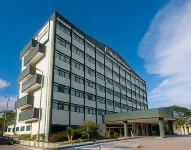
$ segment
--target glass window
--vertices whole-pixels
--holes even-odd
[[[85,68],[85,72],[89,74],[90,75],[95,76],[95,71],[87,67]]]
[[[105,110],[103,110],[99,109],[98,111],[98,115],[105,115]]]
[[[110,58],[106,57],[105,56],[105,60],[110,63],[112,64],[112,62]]]
[[[95,83],[88,80],[86,80],[85,83],[86,86],[93,88],[95,88]]]
[[[16,131],[19,131],[19,127],[16,127]]]
[[[101,79],[101,80],[105,81],[105,79],[103,75],[98,73],[96,73],[97,78]]]
[[[109,89],[107,89],[107,93],[111,95],[113,95],[113,91]]]
[[[104,54],[100,52],[97,50],[96,53],[98,55],[102,58],[104,58]]]
[[[84,40],[79,36],[73,32],[72,34],[72,38],[78,42],[82,44],[84,44]]]
[[[25,130],[25,126],[21,126],[21,127],[20,131],[24,131]]]
[[[98,103],[105,104],[105,98],[99,97],[97,97],[97,101]]]
[[[31,125],[27,125],[26,127],[26,131],[30,131],[31,129]]]
[[[61,38],[57,36],[56,39],[56,43],[57,43],[69,50],[70,50],[70,43],[69,43],[63,39],[61,39]]]
[[[126,109],[127,110],[128,109],[127,105],[123,104],[122,105],[122,109]]]
[[[11,132],[11,128],[8,128],[8,132]]]
[[[59,85],[54,84],[53,89],[56,93],[57,92],[59,91]]]
[[[84,84],[83,81],[85,80],[83,78],[74,74],[72,74],[72,80],[78,83],[83,84]]]
[[[108,84],[113,85],[113,83],[111,79],[107,78],[106,79],[107,83],[110,83]]]
[[[121,98],[125,100],[127,99],[126,96],[126,95],[121,94]]]
[[[120,103],[116,102],[115,103],[115,107],[121,108],[120,107]]]
[[[71,94],[74,96],[82,98],[84,97],[83,94],[83,92],[78,90],[72,89]]]
[[[86,48],[90,50],[95,53],[95,48],[89,44],[87,43],[85,43]]]
[[[57,20],[57,25],[56,23],[57,28],[61,30],[65,33],[70,36],[70,29],[68,28],[58,21]]]
[[[76,61],[72,60],[72,66],[80,70],[84,71],[84,67],[83,64],[80,63]]]
[[[86,54],[85,56],[87,61],[88,60],[90,63],[95,64],[95,59],[90,56]]]
[[[109,100],[106,101],[107,105],[113,106],[113,101]]]
[[[102,91],[100,92],[105,92],[105,87],[98,85],[97,86],[97,90]]]
[[[114,92],[114,95],[119,98],[120,98],[120,93],[116,92]]]
[[[58,101],[53,100],[53,109],[58,109]]]
[[[86,92],[85,98],[92,101],[95,101],[95,95],[94,95],[87,93]]]
[[[79,49],[74,46],[72,46],[72,52],[83,58],[84,58],[84,52],[83,51]]]

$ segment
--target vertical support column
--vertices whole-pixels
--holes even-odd
[[[164,123],[164,119],[163,118],[159,118],[159,127],[160,133],[160,137],[165,137]]]
[[[172,120],[169,120],[168,122],[169,132],[170,130],[170,135],[174,135],[173,127],[172,122]]]
[[[189,134],[191,134],[191,125],[189,125]]]
[[[188,134],[188,130],[187,125],[184,125],[184,129],[186,136]]]
[[[148,124],[146,124],[146,136],[149,136]]]
[[[185,134],[183,126],[181,126],[181,134],[184,135]]]
[[[123,121],[124,125],[124,137],[127,137],[128,135],[128,121]]]

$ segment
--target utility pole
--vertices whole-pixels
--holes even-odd
[[[6,98],[7,98],[7,104],[4,117],[4,131],[5,133],[6,125],[6,121],[7,115],[8,103],[10,100],[10,98],[8,96],[2,95],[3,96]]]

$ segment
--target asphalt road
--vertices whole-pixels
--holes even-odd
[[[23,146],[15,144],[13,145],[0,145],[0,150],[40,150],[42,149],[36,148]]]

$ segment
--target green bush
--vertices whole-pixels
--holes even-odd
[[[119,133],[118,132],[114,132],[114,137],[119,137]]]
[[[45,134],[39,134],[39,139],[40,141],[44,141],[45,139]]]
[[[21,134],[19,135],[18,136],[18,140],[31,140],[31,134]]]
[[[31,136],[31,140],[34,141],[37,139],[37,134],[35,134]]]
[[[63,130],[62,132],[58,132],[50,134],[49,137],[49,141],[51,142],[55,142],[65,138],[67,137],[65,136]]]

